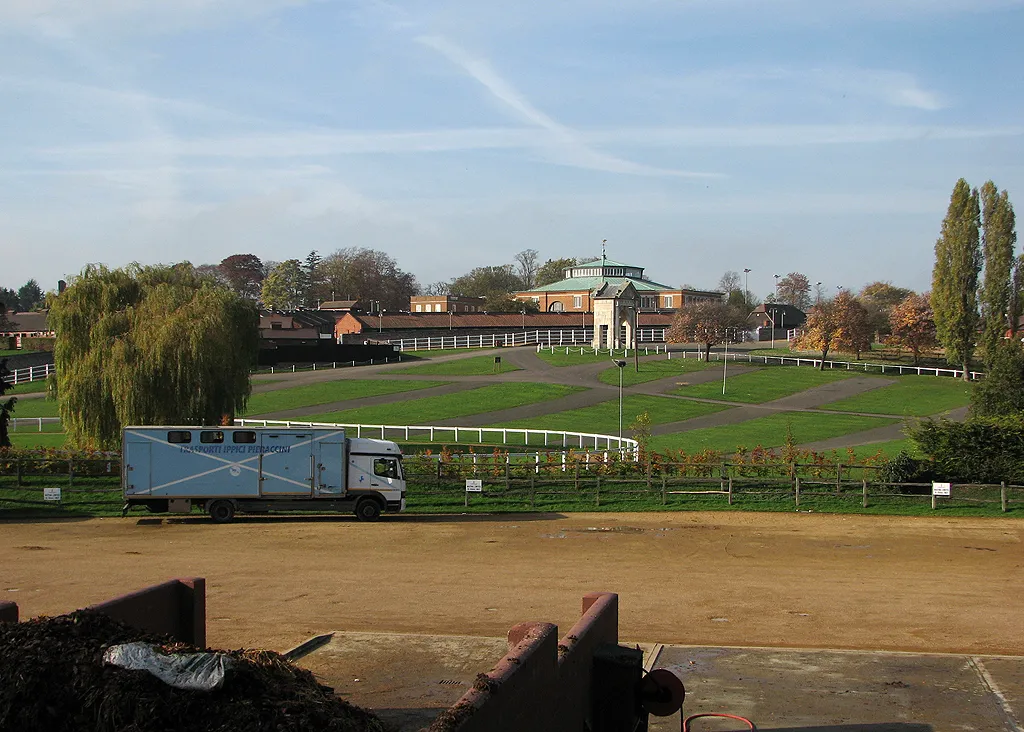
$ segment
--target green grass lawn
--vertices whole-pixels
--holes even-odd
[[[466,376],[487,375],[510,372],[520,370],[518,367],[503,361],[499,364],[495,364],[493,355],[478,356],[437,363],[427,363],[389,372],[396,374],[407,374],[440,375],[449,376],[453,375]]]
[[[547,349],[542,348],[537,354],[538,358],[553,366],[559,367],[570,366],[575,366],[592,363],[607,362],[616,358],[625,358],[623,349],[615,351],[613,356],[606,351],[595,354],[593,347],[579,346],[555,346],[552,353],[551,347]],[[629,358],[632,358],[632,351],[629,351]],[[643,348],[640,355],[644,355]]]
[[[20,394],[39,393],[44,393],[46,390],[46,379],[41,379],[29,382],[23,382],[13,386],[6,394],[16,396]]]
[[[535,418],[493,425],[499,427],[526,427],[530,428],[616,435],[618,428],[618,402],[617,398],[599,404]],[[640,413],[647,412],[653,425],[689,419],[722,410],[724,406],[645,395],[630,395],[623,398],[623,436],[631,437],[630,425]]]
[[[670,377],[704,370],[709,367],[706,362],[695,359],[672,358],[663,357],[656,360],[641,361],[639,365],[640,371],[636,371],[633,361],[628,359],[626,366],[622,367],[622,380],[623,386],[630,386]],[[615,386],[619,383],[619,367],[612,366],[601,372],[598,377],[601,382]],[[711,369],[716,365],[712,364]]]
[[[852,415],[817,414],[802,412],[772,414],[737,424],[695,430],[652,437],[651,448],[659,451],[670,449],[691,452],[708,449],[732,452],[740,445],[751,449],[757,446],[776,447],[785,444],[787,427],[791,429],[795,444],[809,443],[891,424],[896,420]]]
[[[721,380],[679,388],[669,393],[689,397],[733,401],[741,403],[763,403],[794,394],[804,390],[847,378],[855,374],[844,371],[820,371],[809,367],[782,366],[778,367],[765,367],[760,370],[727,378],[726,395],[722,395],[722,385]]]
[[[898,414],[912,416],[925,416],[969,405],[972,385],[961,380],[945,377],[908,375],[899,377],[899,382],[852,397],[821,406],[822,409],[881,414]]]
[[[451,394],[407,400],[397,403],[317,414],[304,418],[309,421],[357,424],[428,425],[442,420],[506,409],[560,398],[583,388],[548,384],[524,383],[499,383]]]
[[[59,416],[58,406],[58,402],[44,398],[32,398],[30,399],[19,399],[15,406],[14,412],[12,416],[18,418],[51,417]]]
[[[48,447],[59,448],[64,446],[66,438],[65,432],[60,431],[54,432],[48,431],[40,432],[27,430],[29,429],[24,429],[9,433],[11,441],[13,447],[20,448],[25,448]],[[44,424],[44,431],[48,427]]]
[[[348,380],[340,380],[294,387],[256,394],[250,397],[247,409],[243,416],[270,414],[281,411],[320,404],[328,404],[360,398],[418,390],[443,385],[448,382],[436,381]]]

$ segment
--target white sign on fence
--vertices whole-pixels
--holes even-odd
[[[43,489],[43,499],[46,501],[61,501],[61,487],[48,487]]]
[[[951,484],[947,483],[933,482],[932,487],[932,496],[951,496]]]
[[[465,488],[466,492],[482,492],[482,479],[467,479]]]

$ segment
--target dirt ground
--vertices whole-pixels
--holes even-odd
[[[167,519],[131,517],[77,521],[0,523],[0,599],[18,602],[23,617],[61,613],[177,576],[207,577],[208,643],[219,648],[256,647],[284,650],[327,630],[503,636],[511,625],[526,620],[548,620],[565,630],[578,618],[581,595],[594,589],[619,592],[622,639],[676,644],[894,650],[1024,655],[1024,626],[1020,605],[1024,582],[1024,524],[1020,520],[912,518],[802,514],[651,513],[647,514],[539,514],[484,516],[393,516],[375,524],[358,523],[349,517],[256,517],[216,526],[204,518]]]

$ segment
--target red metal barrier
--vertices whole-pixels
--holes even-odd
[[[513,627],[508,633],[509,651],[489,673],[480,675],[472,688],[454,705],[442,713],[429,728],[429,732],[509,732],[528,729],[537,732],[585,729],[595,721],[591,720],[594,656],[599,647],[614,646],[618,641],[618,595],[611,593],[590,593],[583,598],[583,615],[561,641],[557,641],[557,626],[544,622],[523,623]]]
[[[206,647],[206,605],[205,578],[174,579],[88,607],[116,619],[145,631],[170,635],[179,640],[202,648]],[[19,622],[19,611],[17,604],[12,602],[0,602],[0,622]]]
[[[204,577],[172,580],[117,597],[89,608],[106,614],[120,621],[147,631],[167,634],[203,649],[206,645],[206,595]]]

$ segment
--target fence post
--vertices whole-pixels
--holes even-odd
[[[579,461],[575,459],[574,464],[574,492],[579,493]]]
[[[728,482],[728,505],[732,506],[733,500],[733,478],[730,474]]]
[[[1001,489],[1001,509],[1003,513],[1007,512],[1007,490],[1005,481],[1002,481],[1000,485]]]
[[[23,486],[22,475],[22,460],[20,456],[16,458],[16,484],[19,488]]]
[[[530,506],[533,510],[535,506],[535,482],[534,473],[530,471]]]
[[[667,503],[666,484],[666,477],[664,472],[662,472],[661,481],[662,504],[664,505]]]
[[[799,476],[796,476],[794,486],[795,506],[799,508],[800,502],[800,480]]]
[[[862,478],[862,507],[866,508],[868,505],[868,491],[867,482],[866,478]]]
[[[837,463],[836,486],[836,497],[840,496],[841,492],[841,486],[842,466],[841,462]]]
[[[599,472],[596,476],[595,501],[595,506],[598,507],[600,506],[600,490],[601,478]]]
[[[937,499],[933,488],[931,499],[931,507],[934,511],[937,507]]]
[[[73,485],[73,457],[68,458],[68,485],[70,489]]]
[[[651,489],[652,467],[650,459],[648,459],[646,469],[646,474],[647,492],[650,493]]]
[[[506,455],[505,464],[505,488],[506,494],[510,491],[510,457]]]

